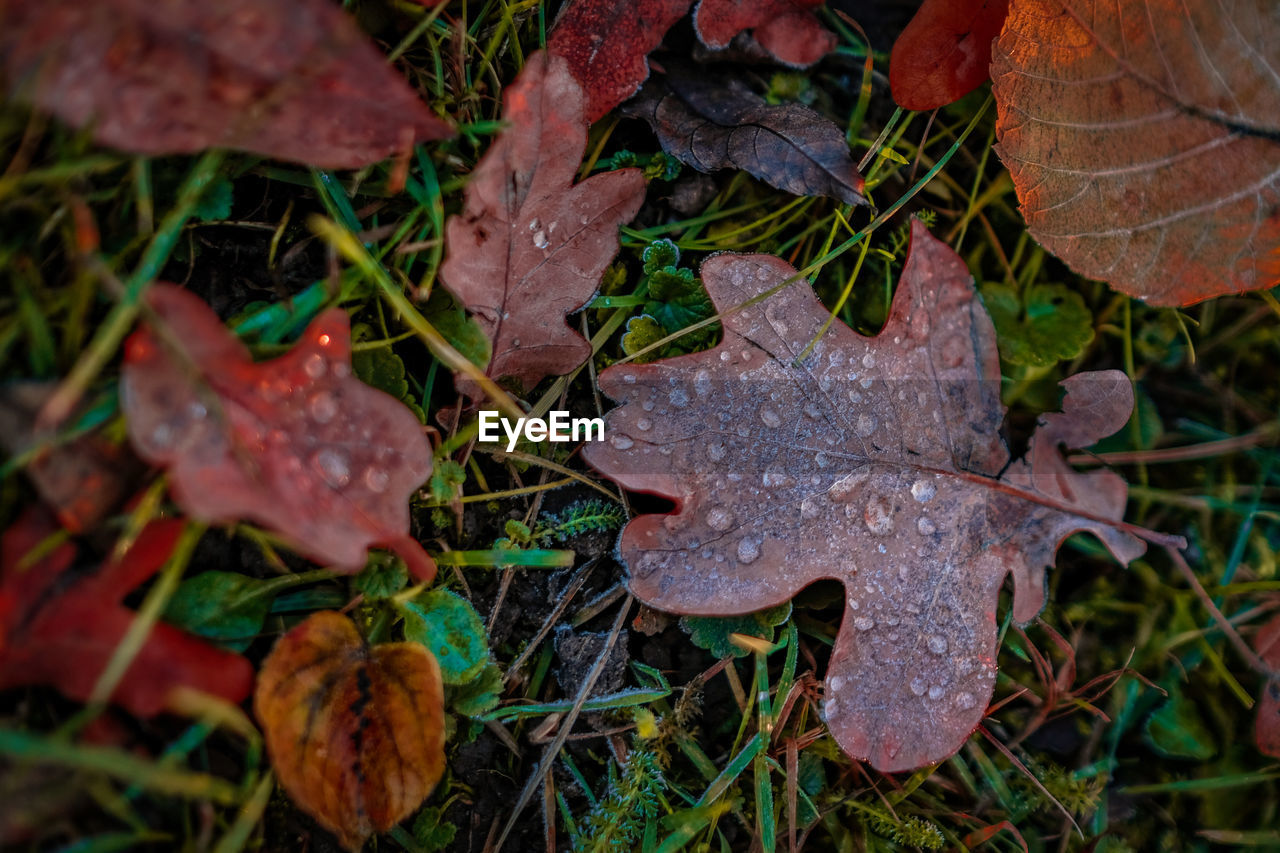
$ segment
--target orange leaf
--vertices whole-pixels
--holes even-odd
[[[350,619],[333,611],[317,612],[281,638],[262,665],[255,692],[255,712],[264,729],[267,751],[281,783],[295,803],[338,837],[347,850],[358,851],[372,832],[384,832],[414,811],[434,788],[444,770],[443,690],[439,666],[430,652],[416,642],[367,646]]]
[[[1186,305],[1218,295],[1272,287],[1280,282],[1280,79],[1268,61],[1280,36],[1280,5],[1271,0],[1241,2],[1230,15],[1209,0],[1148,0],[1144,9],[1090,0],[1012,0],[1006,25],[993,51],[991,74],[997,107],[997,151],[1011,173],[1030,235],[1082,275],[1106,281],[1118,290],[1157,305]]]

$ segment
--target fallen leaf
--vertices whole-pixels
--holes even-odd
[[[1280,5],[1270,0],[1245,0],[1226,15],[1220,4],[1203,0],[1150,0],[1141,14],[1119,14],[1123,6],[1091,0],[1013,0],[1005,27],[993,53],[992,76],[997,108],[997,150],[1012,176],[1030,234],[1082,275],[1106,281],[1118,290],[1157,305],[1187,305],[1216,295],[1273,287],[1280,281],[1280,81],[1274,68],[1275,46],[1280,40]]]
[[[1280,679],[1270,679],[1264,685],[1257,706],[1255,722],[1255,741],[1259,750],[1269,756],[1280,758]],[[1274,670],[1280,670],[1280,614],[1273,617],[1256,635],[1254,642],[1258,655]]]
[[[327,168],[360,167],[407,149],[414,142],[451,136],[452,129],[434,115],[346,14],[327,0],[290,0],[286,2],[172,0],[161,5],[135,0],[83,3],[73,0],[10,0],[0,5],[0,68],[7,77],[9,95],[26,99],[77,127],[89,127],[98,143],[148,155],[182,153],[223,146]]]
[[[798,67],[805,67],[816,62],[836,46],[836,36],[820,24],[812,10],[823,4],[824,0],[700,0],[694,14],[694,25],[699,38],[708,48],[719,49],[727,47],[736,35],[747,30],[763,48],[783,63]]]
[[[867,204],[861,193],[865,182],[851,159],[844,132],[828,119],[803,104],[770,105],[739,80],[681,68],[672,62],[667,73],[646,83],[639,95],[623,108],[624,114],[645,119],[657,136],[665,152],[701,172],[739,168],[774,187],[796,195],[826,195],[849,204]]]
[[[638,168],[600,174],[574,185],[574,176],[586,147],[582,91],[562,58],[540,52],[531,55],[522,72],[504,92],[503,120],[508,126],[481,159],[467,184],[463,213],[450,219],[446,227],[447,257],[440,271],[441,281],[472,311],[492,343],[492,357],[486,373],[495,379],[511,377],[526,391],[545,376],[565,374],[583,363],[592,350],[588,342],[566,324],[566,315],[579,309],[592,297],[607,266],[619,249],[618,226],[636,215],[644,199],[645,183]]]
[[[434,564],[409,533],[409,497],[430,475],[432,454],[419,420],[402,403],[351,376],[349,322],[345,312],[332,308],[313,321],[291,352],[255,365],[246,349],[200,298],[174,285],[157,283],[147,293],[147,303],[162,325],[162,336],[145,326],[128,339],[122,377],[122,401],[131,441],[144,460],[169,468],[172,496],[190,516],[211,523],[251,520],[278,532],[301,554],[352,573],[364,567],[369,545],[384,544],[404,558],[413,574],[425,579],[434,575]]]
[[[348,616],[321,610],[282,636],[263,663],[253,700],[271,762],[283,787],[296,804],[337,836],[346,849],[357,852],[373,832],[385,832],[413,812],[436,786],[444,771],[443,690],[439,668],[428,650],[414,642],[367,645]]]
[[[1009,0],[925,0],[895,42],[891,53],[889,78],[891,93],[895,102],[904,109],[925,111],[954,102],[988,80],[993,39],[999,35],[1008,11]]]
[[[0,689],[48,683],[73,700],[88,701],[98,680],[136,616],[120,600],[154,574],[170,556],[184,523],[172,520],[151,522],[121,557],[91,572],[74,569],[78,550],[72,542],[63,542],[27,564],[28,554],[59,529],[51,517],[39,507],[32,507],[4,533],[0,548]],[[193,688],[239,704],[250,692],[253,671],[248,661],[165,624],[156,624],[109,699],[139,717],[151,717],[167,709],[174,688]]]
[[[963,260],[916,221],[911,246],[886,326],[878,336],[866,339],[838,322],[811,346],[830,314],[802,281],[754,304],[745,304],[798,274],[788,264],[771,256],[722,254],[702,264],[702,281],[723,316],[724,338],[716,349],[645,365],[617,365],[600,374],[600,389],[623,405],[607,415],[606,442],[588,444],[583,454],[594,467],[627,488],[672,499],[675,513],[643,516],[627,524],[619,545],[633,594],[654,608],[690,615],[730,615],[781,604],[813,581],[831,577],[845,584],[846,609],[827,672],[825,714],[833,736],[846,752],[885,771],[911,770],[954,754],[978,724],[993,690],[996,669],[998,594],[1007,574],[1014,575],[1013,617],[1021,623],[1034,618],[1045,602],[1045,574],[1061,541],[1071,532],[1091,531],[1124,563],[1143,552],[1143,542],[1117,528],[1125,507],[1126,485],[1112,472],[1077,473],[1066,465],[1058,446],[1083,447],[1121,427],[1133,404],[1129,381],[1118,371],[1080,374],[1064,381],[1063,413],[1044,415],[1024,459],[1011,463],[1001,437],[1000,371],[991,322],[982,310]]]
[[[14,456],[36,450],[24,469],[42,498],[56,512],[63,527],[76,534],[91,529],[113,512],[131,495],[146,470],[126,445],[108,439],[100,428],[89,429],[69,440],[62,440],[56,431],[39,428],[38,413],[57,387],[55,382],[22,382],[0,387],[0,447]]]
[[[547,52],[563,57],[585,92],[587,101],[585,114],[587,122],[595,122],[636,92],[649,75],[648,54],[660,44],[667,30],[689,10],[692,0],[572,0],[561,10],[547,43]]]

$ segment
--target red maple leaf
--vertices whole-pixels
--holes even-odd
[[[27,554],[59,530],[49,513],[40,507],[31,507],[0,538],[0,689],[49,683],[71,699],[86,701],[136,615],[120,603],[124,596],[154,574],[169,557],[184,526],[180,520],[152,521],[122,556],[90,573],[71,569],[78,553],[75,545],[67,541],[27,563]],[[167,709],[173,688],[190,687],[239,704],[252,688],[253,670],[247,660],[170,626],[156,624],[109,699],[138,716],[149,717]]]
[[[146,296],[163,334],[144,326],[127,341],[121,397],[133,446],[145,460],[169,468],[173,498],[190,516],[211,523],[252,520],[280,533],[301,554],[353,573],[365,565],[369,545],[385,544],[401,555],[417,577],[428,579],[434,575],[434,563],[409,533],[409,496],[430,476],[432,455],[418,419],[401,402],[351,376],[349,319],[341,309],[330,309],[314,320],[291,351],[275,359],[255,364],[244,346],[201,299],[173,284],[154,284]]]

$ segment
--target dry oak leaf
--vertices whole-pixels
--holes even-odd
[[[0,3],[0,76],[7,76],[8,94],[26,99],[77,127],[89,126],[98,143],[148,155],[183,153],[213,147],[229,147],[326,168],[360,167],[407,149],[413,142],[452,136],[451,127],[436,117],[348,16],[329,0],[223,0],[214,4],[195,0],[113,0],[85,3],[78,0],[6,0]]]
[[[988,80],[993,40],[999,35],[1008,11],[1009,0],[925,0],[895,42],[891,53],[889,80],[893,100],[905,109],[922,111],[931,110],[954,102]]]
[[[145,325],[128,340],[122,376],[122,403],[133,448],[147,461],[168,468],[173,499],[192,517],[211,523],[251,520],[278,532],[301,554],[352,573],[364,567],[369,545],[384,544],[397,552],[418,578],[433,578],[436,565],[409,533],[409,497],[430,476],[432,453],[418,419],[403,403],[351,376],[349,319],[341,309],[329,309],[312,322],[289,353],[255,364],[248,351],[199,297],[172,284],[157,283],[146,293],[147,304],[161,323],[160,335]]]
[[[34,505],[5,532],[0,543],[0,690],[35,684],[50,684],[70,698],[85,703],[137,615],[121,603],[125,596],[147,580],[168,560],[183,528],[182,521],[164,520],[151,522],[122,556],[90,571],[76,565],[77,547],[68,541],[33,559],[27,556],[59,530],[50,513]],[[170,708],[174,689],[191,688],[238,703],[249,695],[254,671],[245,658],[217,648],[196,637],[165,624],[155,625],[109,698],[136,716],[150,717]]]
[[[1257,706],[1255,722],[1255,741],[1259,750],[1269,756],[1280,758],[1280,679],[1269,679],[1264,685]],[[1257,634],[1254,640],[1255,647],[1262,660],[1274,670],[1280,671],[1280,614],[1270,619]]]
[[[492,357],[486,371],[493,379],[512,378],[526,391],[546,376],[568,373],[586,360],[592,350],[588,342],[566,324],[566,315],[581,308],[595,293],[602,275],[619,248],[618,226],[634,217],[644,200],[645,184],[641,170],[625,169],[595,176],[574,185],[574,176],[585,150],[584,94],[562,57],[541,52],[532,54],[518,77],[504,92],[503,119],[508,125],[482,158],[467,183],[463,213],[450,219],[446,227],[447,257],[439,272],[444,285],[471,310],[492,344]]]
[[[798,67],[804,67],[815,63],[836,46],[836,36],[821,25],[813,12],[825,0],[700,0],[694,14],[694,25],[699,38],[709,49],[727,48],[737,34],[749,29],[757,43],[781,62]]]
[[[649,75],[647,55],[661,43],[666,31],[688,12],[692,0],[572,0],[561,10],[547,43],[548,52],[563,57],[585,92],[587,100],[585,114],[587,122],[595,122],[636,92]]]
[[[385,832],[414,811],[436,786],[444,770],[444,723],[442,678],[436,660],[423,645],[405,642],[368,646],[349,618],[331,610],[315,613],[282,637],[262,664],[255,691],[255,713],[262,725],[269,757],[281,783],[295,803],[335,835],[346,849],[358,852],[372,832]]]
[[[1240,0],[1229,11],[1211,0],[1147,0],[1143,4],[1104,3],[1099,0],[1012,0],[1006,25],[994,49],[991,71],[997,106],[997,150],[1010,171],[1031,235],[1078,272],[1156,305],[1186,305],[1218,295],[1271,287],[1280,282],[1280,76],[1276,64],[1276,45],[1280,43],[1280,5],[1272,0]]]
[[[828,119],[802,104],[771,105],[737,79],[717,76],[669,63],[666,75],[655,75],[623,109],[623,114],[642,118],[651,126],[665,152],[703,173],[736,167],[777,188],[796,195],[825,195],[849,204],[868,204],[862,192],[865,182],[851,158],[844,131]]]
[[[1132,388],[1120,372],[1085,373],[1067,379],[1063,413],[1044,415],[1025,458],[1011,463],[1001,438],[1000,374],[992,324],[980,305],[964,262],[918,223],[888,321],[880,335],[866,339],[838,322],[809,349],[830,314],[803,282],[723,316],[723,341],[713,350],[652,363],[616,365],[600,374],[600,389],[622,404],[607,416],[607,440],[583,450],[589,463],[625,487],[670,498],[677,505],[674,514],[641,516],[626,526],[619,547],[633,593],[650,607],[690,615],[734,615],[778,605],[818,579],[835,578],[845,585],[846,609],[826,676],[825,715],[833,736],[846,752],[885,771],[907,770],[942,760],[957,750],[983,717],[996,680],[997,600],[1006,574],[1014,577],[1014,618],[1023,623],[1037,615],[1045,602],[1045,572],[1067,534],[1089,530],[1123,563],[1143,552],[1144,543],[1117,527],[1125,506],[1127,486],[1112,472],[1077,473],[1066,465],[1058,446],[1083,447],[1123,426],[1132,406]],[[725,313],[797,276],[794,268],[773,256],[724,254],[705,261],[700,274],[717,309]]]

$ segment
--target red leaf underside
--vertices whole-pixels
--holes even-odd
[[[349,322],[345,312],[332,308],[313,321],[292,351],[268,361],[254,364],[248,352],[198,297],[173,285],[157,284],[148,292],[148,302],[163,324],[164,338],[144,326],[129,340],[123,374],[123,400],[131,440],[141,457],[169,469],[173,497],[192,517],[215,523],[252,520],[282,534],[300,553],[350,572],[363,568],[369,546],[381,543],[395,548],[418,576],[431,575],[435,566],[409,535],[408,498],[431,474],[431,450],[416,416],[399,401],[351,376]]]

